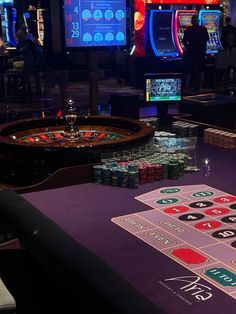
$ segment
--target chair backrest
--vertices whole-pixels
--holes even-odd
[[[216,54],[215,65],[215,69],[225,69],[229,68],[230,62],[230,50],[228,49],[224,49],[226,50],[219,50],[217,56]]]
[[[236,68],[236,47],[234,47],[231,49],[230,60],[230,67],[232,67]]]

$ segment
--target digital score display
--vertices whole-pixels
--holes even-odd
[[[64,0],[65,37],[66,47],[82,47],[117,46],[126,45],[126,0],[118,0],[114,1],[110,0],[96,0],[98,1],[90,0],[85,1],[83,0]]]
[[[207,53],[209,54],[213,54],[218,52],[218,50],[222,49],[221,43],[220,42],[219,27],[221,11],[215,10],[201,10],[199,13],[199,24],[205,26],[207,29],[210,38],[208,42],[207,43]]]
[[[183,54],[184,46],[183,39],[185,30],[188,29],[186,28],[192,25],[191,21],[192,17],[192,16],[196,15],[199,13],[195,10],[177,10],[175,13],[175,39],[177,47],[181,55]]]
[[[151,76],[146,76],[145,79],[145,99],[146,103],[155,102],[163,102],[181,101],[182,97],[182,81],[180,77],[171,77],[173,76],[165,77],[158,77],[158,75],[156,75]]]
[[[174,22],[174,14],[173,10],[151,10],[150,15],[149,28],[151,45],[154,52],[157,57],[170,57],[168,56],[174,57],[179,55],[175,44],[173,32]]]

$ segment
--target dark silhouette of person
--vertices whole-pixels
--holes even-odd
[[[207,46],[207,42],[209,39],[209,35],[206,27],[198,25],[198,18],[195,14],[191,20],[192,25],[188,27],[185,31],[183,39],[185,49],[183,59],[185,69],[186,73],[185,78],[185,89],[184,87],[185,92],[188,92],[189,88],[190,81],[193,74],[195,77],[195,87],[198,92],[202,88],[204,80],[204,71],[206,55]]]
[[[221,43],[223,48],[226,49],[230,49],[234,47],[236,47],[236,28],[232,25],[231,24],[231,19],[228,15],[225,19],[225,26],[222,27],[221,34]]]
[[[27,32],[25,28],[20,28],[16,33],[16,39],[17,43],[15,55],[12,59],[9,60],[9,64],[12,65],[13,69],[17,69],[22,70],[29,71],[32,69],[34,58],[35,45],[33,41],[27,38]]]

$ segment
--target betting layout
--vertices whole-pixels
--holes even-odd
[[[164,187],[136,197],[136,199],[152,207],[154,209],[127,215],[113,218],[112,221],[129,232],[188,269],[213,284],[232,297],[236,299],[236,230],[235,226],[236,220],[236,197],[206,185],[190,185],[188,186]]]

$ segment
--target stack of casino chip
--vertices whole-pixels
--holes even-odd
[[[182,177],[184,174],[186,166],[186,162],[184,160],[180,159],[178,160],[179,168],[179,177]]]
[[[178,179],[180,177],[179,172],[179,165],[178,161],[170,161],[168,164],[168,179]]]
[[[162,163],[163,171],[163,178],[166,179],[168,178],[168,170],[169,166],[168,168],[169,164],[169,161],[167,160],[161,160],[163,161],[160,160],[161,165]]]
[[[109,185],[111,184],[111,168],[110,168],[106,166],[105,165],[102,169],[102,184]]]
[[[117,163],[118,162],[108,163],[102,165],[98,165],[94,166],[94,182],[100,184],[110,185],[114,186],[121,187],[137,188],[139,184],[149,183],[154,181],[158,181],[164,179],[177,179],[183,175],[185,171],[187,163],[188,156],[184,153],[161,153],[153,153],[145,157],[135,160]]]
[[[173,130],[178,136],[183,137],[197,137],[199,132],[199,126],[196,124],[189,123],[180,121],[174,121],[172,125]]]
[[[151,182],[155,181],[155,165],[151,163],[149,163],[146,168],[147,170],[147,182]]]
[[[93,176],[94,182],[98,184],[102,184],[103,182],[102,183],[102,178],[103,166],[101,165],[95,165],[97,166],[93,166]]]
[[[162,178],[167,179],[167,178],[171,179],[175,179],[181,177],[184,173],[187,165],[188,155],[184,153],[153,153],[145,160],[148,162],[153,163],[157,165],[160,165],[161,169],[160,168],[161,177]],[[160,179],[160,176],[156,176],[159,177]]]
[[[134,163],[130,163],[129,165],[128,163],[128,184],[129,188],[137,188],[138,186],[138,178],[139,180],[138,171],[138,165]]]
[[[138,168],[138,178],[139,184],[143,184],[147,182],[147,168],[145,164],[140,164],[140,166]]]
[[[162,180],[163,176],[163,165],[159,163],[154,164],[155,166],[155,181],[157,181]]]
[[[119,167],[113,167],[112,169],[111,167],[110,175],[111,173],[110,184],[113,186],[117,186],[117,187],[119,186],[120,176],[120,172]]]
[[[121,187],[128,187],[129,179],[129,173],[127,168],[125,167],[121,167],[120,170],[119,185]]]
[[[229,132],[213,128],[208,128],[204,130],[204,142],[207,143],[218,146],[228,149],[235,149],[236,147],[236,134],[232,132]]]

